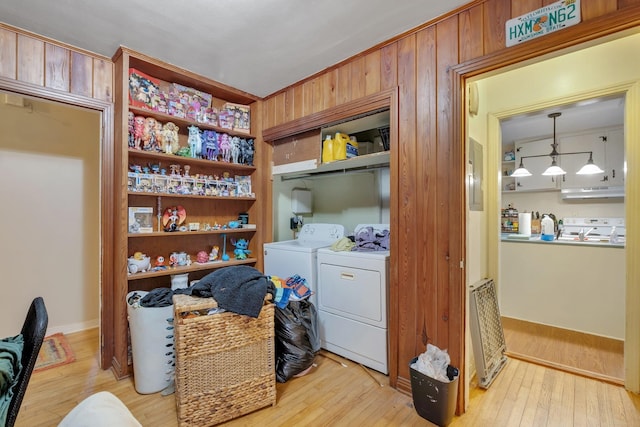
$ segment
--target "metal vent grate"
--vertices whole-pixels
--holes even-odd
[[[488,388],[506,362],[507,358],[504,354],[506,347],[499,309],[495,285],[492,279],[483,279],[471,287],[470,304],[470,324],[475,363],[479,387]]]

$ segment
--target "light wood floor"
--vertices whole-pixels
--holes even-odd
[[[624,384],[624,341],[569,330],[506,317],[502,317],[502,322],[507,350],[507,354],[512,357],[537,363],[621,385]]]
[[[455,418],[451,426],[495,427],[528,426],[640,426],[640,397],[625,391],[622,387],[543,367],[511,358],[488,390],[472,388],[468,411],[462,416]],[[432,426],[414,411],[411,398],[389,387],[387,377],[371,370],[373,379],[361,366],[327,352],[327,357],[317,356],[317,369],[308,375],[277,386],[277,404],[224,424],[231,426]],[[98,342],[96,329],[67,336],[78,360],[70,364],[33,374],[17,422],[18,427],[54,426],[81,400],[92,393],[103,390],[111,391],[121,399],[145,427],[177,427],[175,396],[141,395],[136,393],[132,379],[116,381],[110,371],[103,371],[98,366]],[[328,357],[347,363],[347,369]]]

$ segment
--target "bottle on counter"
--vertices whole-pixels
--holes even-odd
[[[609,243],[612,244],[618,244],[619,242],[618,234],[615,226],[613,226],[609,237]]]
[[[553,241],[555,236],[555,227],[553,219],[547,214],[544,214],[541,223],[541,240],[546,241]]]
[[[558,240],[563,233],[563,221],[561,218],[559,221],[558,219],[558,224],[556,236],[556,240]]]

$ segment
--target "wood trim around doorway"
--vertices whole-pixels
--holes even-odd
[[[100,219],[100,240],[101,244],[100,265],[100,331],[100,364],[102,368],[110,366],[112,355],[108,354],[113,348],[113,327],[104,327],[113,323],[112,313],[113,289],[113,220],[114,174],[113,119],[114,109],[112,103],[68,93],[55,91],[50,89],[0,77],[0,90],[89,109],[97,111],[101,114],[101,126],[99,138],[101,142],[100,152],[101,158],[100,192],[101,196]]]

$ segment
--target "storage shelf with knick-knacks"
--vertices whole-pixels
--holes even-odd
[[[133,273],[128,275],[128,280],[132,281],[157,277],[167,276],[207,270],[213,270],[225,267],[237,265],[251,265],[256,263],[257,259],[255,258],[248,258],[244,259],[231,259],[228,261],[216,261],[201,263],[193,262],[189,265],[172,267],[159,270],[153,270]]]
[[[173,275],[189,274],[190,281],[199,279],[213,270],[230,266],[245,265],[261,268],[261,248],[264,241],[264,216],[261,189],[265,174],[260,166],[266,161],[261,147],[259,103],[260,98],[124,47],[114,55],[115,148],[117,161],[115,210],[117,214],[114,251],[116,260],[113,289],[105,290],[111,297],[104,308],[106,317],[113,319],[106,327],[113,347],[107,351],[113,356],[112,367],[117,378],[129,376],[127,336],[126,294],[134,290],[148,291],[158,287],[173,287]]]
[[[516,168],[516,161],[514,148],[514,144],[508,144],[503,146],[502,165],[501,167],[502,171],[502,191],[505,192],[515,191],[517,188],[517,178],[510,176]]]

